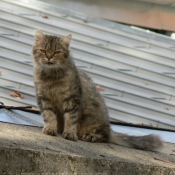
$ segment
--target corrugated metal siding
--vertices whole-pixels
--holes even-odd
[[[64,13],[56,12],[56,6],[52,12],[45,9],[46,5],[41,6],[38,2],[33,1],[29,4],[22,1],[5,1],[0,1],[0,70],[2,74],[0,77],[0,100],[7,105],[29,105],[36,106],[35,94],[33,82],[32,60],[31,55],[31,49],[33,42],[33,35],[34,29],[39,28],[48,33],[62,36],[71,33],[73,37],[71,45],[71,50],[77,66],[84,70],[93,79],[96,84],[100,85],[106,90],[102,92],[109,109],[111,120],[115,120],[140,124],[142,123],[153,126],[174,129],[175,123],[175,83],[174,79],[175,75],[175,61],[174,56],[175,42],[163,36],[157,35],[153,36],[145,31],[140,31],[136,29],[129,29],[132,31],[127,33],[129,27],[123,26],[122,30],[115,28],[106,27],[108,23],[103,21],[95,23],[95,18],[93,22],[82,20],[82,15],[79,19],[77,14],[69,16]],[[19,91],[24,95],[24,99],[17,99],[8,95],[12,91]],[[48,19],[42,17],[42,15],[47,15]]]

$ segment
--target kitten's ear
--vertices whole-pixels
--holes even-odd
[[[38,42],[36,41],[41,41],[44,37],[44,35],[41,30],[37,29],[35,31],[35,41]]]
[[[69,35],[68,35],[64,37],[59,40],[60,41],[62,45],[64,45],[68,48],[72,37],[70,33]]]

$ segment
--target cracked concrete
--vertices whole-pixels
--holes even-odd
[[[96,174],[101,175],[147,175],[175,175],[175,169],[175,159],[175,144],[166,143],[163,149],[159,150],[159,152],[151,152],[121,147],[113,144],[103,143],[89,143],[81,141],[75,142],[69,141],[64,139],[60,136],[54,137],[45,135],[41,132],[41,128],[17,125],[4,123],[0,123],[0,174],[33,174],[37,174],[73,175],[71,174],[94,175]],[[153,159],[155,157],[164,160],[168,161],[170,162],[165,162]]]

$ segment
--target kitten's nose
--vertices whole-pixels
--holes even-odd
[[[52,57],[52,55],[46,55],[46,57],[49,61]]]

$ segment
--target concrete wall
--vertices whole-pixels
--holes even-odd
[[[175,5],[174,0],[170,0],[164,1],[161,0],[153,1],[154,3],[148,0],[141,0],[137,1],[133,0],[110,0],[106,1],[96,0],[61,0],[44,0],[42,1],[54,4],[55,4],[60,7],[68,8],[68,9],[83,13],[85,13],[92,16],[98,17],[109,20],[135,25],[151,28],[173,31],[175,30],[175,23],[171,22],[175,20]]]

